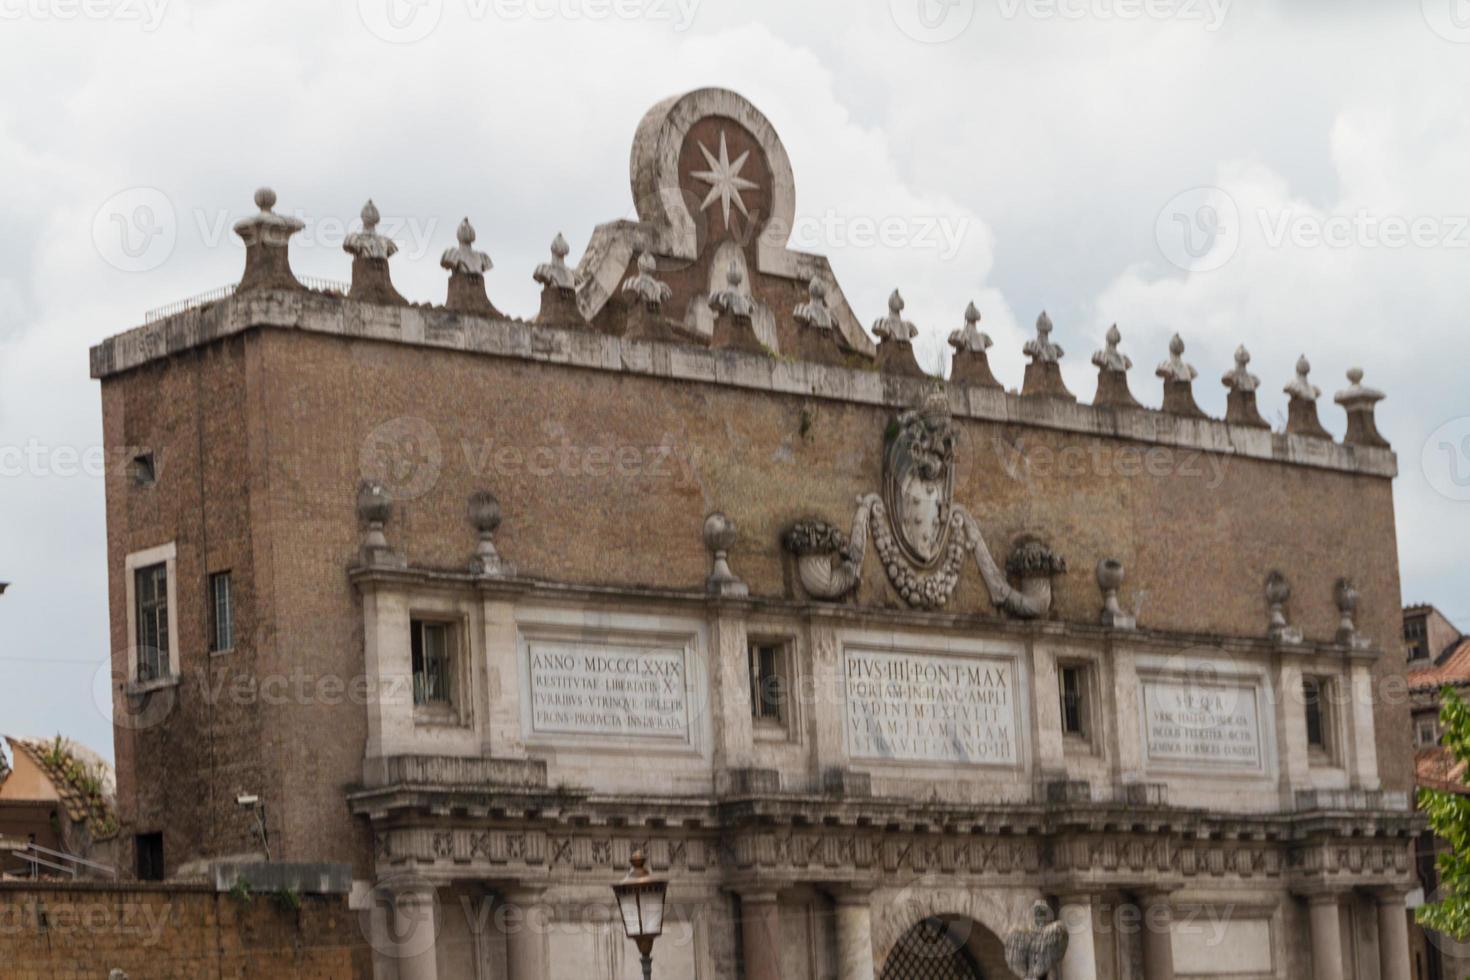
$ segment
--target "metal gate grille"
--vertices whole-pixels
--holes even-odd
[[[883,968],[880,980],[984,980],[983,975],[962,944],[951,935],[948,925],[938,918],[927,918],[906,933],[890,954]]]

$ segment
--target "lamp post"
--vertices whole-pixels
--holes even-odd
[[[640,850],[631,856],[631,868],[622,881],[612,886],[619,907],[627,937],[635,942],[640,953],[644,980],[652,980],[652,946],[662,931],[668,882],[664,879],[655,877],[647,870],[645,858]]]

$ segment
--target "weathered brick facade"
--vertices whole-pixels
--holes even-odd
[[[443,888],[548,895],[557,915],[598,900],[635,845],[688,884],[682,908],[706,910],[687,962],[697,976],[776,976],[752,924],[792,930],[796,909],[822,909],[821,954],[783,975],[862,977],[899,946],[909,921],[883,918],[855,941],[842,911],[876,887],[881,911],[928,874],[953,875],[968,898],[952,909],[922,889],[921,907],[985,923],[972,955],[998,957],[993,940],[1035,896],[1085,908],[1150,907],[1183,886],[1175,911],[1246,901],[1268,928],[1269,976],[1305,976],[1307,927],[1324,936],[1326,893],[1364,950],[1387,950],[1393,908],[1375,918],[1374,901],[1408,881],[1410,770],[1389,449],[1146,409],[1104,408],[953,382],[932,425],[953,433],[951,505],[964,508],[1001,564],[1030,536],[1067,562],[1047,606],[1009,615],[969,558],[941,608],[910,608],[876,554],[862,564],[860,584],[836,603],[808,592],[782,535],[804,517],[847,528],[856,502],[889,478],[885,451],[934,382],[873,369],[872,345],[830,286],[837,354],[821,363],[798,356],[807,322],[790,314],[826,263],[756,234],[660,224],[639,204],[643,223],[600,227],[576,276],[581,322],[555,326],[392,303],[366,303],[271,282],[112,339],[93,350],[108,446],[154,453],[158,480],[144,487],[122,466],[106,478],[120,804],[128,834],[162,830],[170,872],[259,848],[237,793],[266,798],[274,858],[349,862],[366,882],[412,872]],[[789,640],[792,681],[823,689],[854,643],[1003,656],[1017,671],[1016,761],[990,769],[862,761],[841,705],[816,694],[782,735],[751,728],[746,637]],[[664,757],[537,733],[527,644],[576,635],[578,643],[647,635],[686,637],[696,710],[686,748]],[[1140,677],[1196,671],[1200,662],[1256,685],[1258,771],[1212,776],[1150,761]],[[765,121],[733,93],[698,93],[656,107],[635,146],[635,194],[641,148],[687,188],[701,162],[666,147],[663,126],[709,140],[737,125],[777,218],[790,173]],[[127,557],[171,542],[175,549],[177,685],[131,685]],[[452,719],[429,719],[382,686],[404,676],[410,619],[428,612],[463,625],[463,694]],[[521,945],[475,954],[483,976],[552,977],[622,949],[606,934],[565,961]],[[1092,744],[1080,750],[1058,730],[1059,666],[1087,663],[1098,711]],[[1168,942],[1111,939],[1098,928],[1094,972],[1064,975],[1163,978]],[[1308,747],[1295,690],[1317,673],[1343,694],[1323,756]],[[476,573],[469,500],[491,490],[504,513],[493,542],[512,574]],[[207,575],[232,572],[238,612],[234,650],[209,653]],[[708,290],[736,254],[755,314],[709,331]],[[705,518],[715,511],[736,524],[728,562],[749,593],[710,594]],[[1121,562],[1137,630],[1105,628],[1093,569],[1104,558]],[[365,477],[392,499],[385,552],[366,553],[357,495]],[[639,275],[633,241],[659,255],[671,298],[634,299],[617,285]],[[1291,584],[1287,631],[1271,631],[1265,581],[1275,571]],[[1341,633],[1340,579],[1357,584],[1356,636]],[[745,329],[780,356],[707,346]],[[746,897],[741,938],[724,888]],[[400,976],[435,975],[406,953]]]

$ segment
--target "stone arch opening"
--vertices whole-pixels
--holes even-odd
[[[893,946],[884,962],[879,980],[1011,980],[1013,974],[1005,967],[1003,946],[999,938],[973,920],[960,916],[929,915],[909,928]]]

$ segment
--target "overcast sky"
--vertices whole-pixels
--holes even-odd
[[[1161,394],[1153,372],[1175,330],[1184,336],[1203,408],[1223,414],[1221,376],[1240,342],[1250,346],[1267,417],[1284,421],[1284,386],[1300,353],[1310,355],[1326,426],[1340,436],[1345,418],[1329,398],[1355,363],[1388,395],[1378,421],[1400,456],[1396,498],[1405,601],[1433,601],[1470,630],[1470,384],[1470,180],[1470,4],[1462,0],[1240,0],[846,0],[839,2],[724,0],[0,0],[0,443],[0,579],[14,583],[0,602],[0,733],[72,735],[109,755],[105,544],[98,385],[88,378],[87,347],[143,321],[146,311],[237,280],[244,253],[228,230],[263,183],[309,225],[292,248],[297,273],[348,279],[340,237],[371,194],[402,249],[393,266],[397,287],[414,301],[443,301],[445,277],[436,260],[466,213],[495,262],[489,295],[504,310],[529,317],[538,305],[530,273],[560,229],[578,257],[594,224],[632,214],[626,160],[641,114],[660,97],[708,84],[738,89],[764,111],[785,141],[797,180],[797,246],[827,253],[863,323],[880,318],[890,288],[902,287],[926,367],[935,367],[971,298],[980,306],[1000,379],[1019,385],[1023,344],[1040,309],[1051,312],[1070,387],[1089,398],[1095,385],[1090,355],[1115,320],[1134,363],[1133,391],[1152,405]]]

